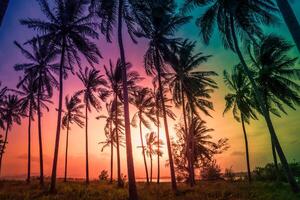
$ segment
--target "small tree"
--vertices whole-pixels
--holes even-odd
[[[221,169],[219,165],[217,163],[215,159],[211,159],[213,160],[208,160],[204,162],[202,166],[200,171],[200,175],[202,180],[210,180],[208,181],[214,180],[218,180],[222,179]]]

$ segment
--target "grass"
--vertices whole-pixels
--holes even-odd
[[[213,200],[300,200],[300,194],[296,195],[291,192],[287,184],[279,183],[271,183],[255,182],[250,185],[245,182],[234,182],[216,181],[214,182],[200,182],[193,188],[191,188],[185,184],[179,184],[179,190],[177,194],[173,194],[170,188],[170,183],[162,183],[158,185],[155,183],[148,185],[144,183],[138,183],[138,193],[141,200]],[[38,182],[34,181],[30,184],[20,181],[0,181],[0,200],[30,200],[34,199],[49,200],[77,200],[81,199],[92,200],[126,200],[128,197],[127,188],[117,188],[115,184],[101,183],[95,181],[86,186],[84,182],[76,181],[64,183],[59,181],[57,187],[57,192],[54,194],[49,194],[47,188],[49,187],[48,182],[44,188],[40,188]]]

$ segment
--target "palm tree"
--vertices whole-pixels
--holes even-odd
[[[7,91],[7,87],[5,87],[1,88],[2,84],[0,81],[0,128],[5,129],[5,127],[3,119],[3,105],[5,101],[4,102],[5,98],[5,95]]]
[[[240,40],[251,39],[254,43],[256,38],[262,37],[262,32],[260,24],[272,24],[277,21],[273,13],[276,9],[274,6],[273,1],[269,0],[264,1],[256,0],[249,1],[221,0],[207,0],[199,2],[195,0],[189,1],[187,0],[186,8],[193,6],[206,6],[207,9],[202,16],[197,19],[196,23],[200,30],[200,34],[207,45],[213,33],[214,25],[217,25],[222,40],[225,47],[230,49],[237,54],[244,72],[248,76],[258,102],[263,102],[263,98],[261,92],[260,92],[251,72],[242,54],[240,47]],[[278,139],[267,110],[264,104],[260,104],[260,109],[262,112],[268,127],[271,137],[273,141],[287,177],[293,191],[298,193],[300,190],[296,182],[289,167],[288,163]]]
[[[2,0],[0,3],[0,27],[1,27],[3,19],[5,15],[7,8],[8,8],[9,0]]]
[[[42,185],[44,184],[43,161],[43,156],[42,133],[42,124],[41,119],[42,115],[41,110],[41,98],[46,100],[46,97],[51,98],[53,94],[53,87],[58,88],[58,82],[53,74],[58,71],[57,70],[56,64],[53,62],[59,52],[56,48],[48,42],[43,40],[38,36],[31,41],[30,46],[31,52],[22,47],[19,43],[15,42],[15,45],[19,48],[21,52],[30,62],[20,64],[16,64],[14,67],[16,71],[21,70],[25,72],[20,84],[25,81],[27,81],[34,78],[35,85],[37,85],[37,105],[38,125],[39,145],[40,167],[40,184]]]
[[[77,92],[78,95],[82,94],[83,96],[83,101],[85,105],[85,119],[86,147],[86,182],[88,185],[89,181],[89,173],[88,152],[88,112],[91,112],[92,107],[96,108],[97,113],[101,108],[101,104],[98,98],[99,98],[104,101],[107,95],[107,91],[102,87],[107,85],[106,81],[103,77],[103,75],[99,75],[100,71],[99,71],[95,69],[89,69],[87,66],[84,71],[84,73],[81,69],[80,71],[77,75],[79,79],[80,79],[84,86],[84,89],[81,90]]]
[[[164,56],[170,53],[168,50],[170,45],[174,45],[177,41],[176,39],[172,38],[176,30],[182,25],[188,22],[190,18],[175,14],[175,6],[174,1],[170,0],[152,0],[150,1],[138,1],[136,7],[138,8],[135,15],[139,22],[141,29],[137,34],[138,37],[143,37],[149,40],[148,48],[144,57],[144,61],[147,74],[152,74],[157,73],[158,79],[159,88],[161,99],[163,99],[163,92],[162,75],[166,70],[164,63]],[[172,188],[175,192],[177,189],[176,180],[174,167],[168,126],[166,113],[164,103],[162,100],[163,108],[163,115],[165,131],[166,135],[171,177],[172,183]]]
[[[252,66],[255,72],[255,79],[263,97],[264,102],[267,109],[268,110],[267,115],[270,115],[270,112],[280,117],[279,111],[276,108],[286,114],[286,112],[282,104],[286,105],[293,109],[300,103],[300,98],[298,94],[300,90],[300,86],[297,82],[300,78],[299,74],[300,70],[294,68],[296,64],[298,57],[291,58],[288,53],[292,48],[293,46],[285,41],[281,38],[277,36],[271,34],[262,38],[261,42],[257,45],[252,45],[249,50],[249,56],[252,62]],[[272,150],[274,161],[275,166],[278,171],[277,158],[275,148],[274,141],[272,140]]]
[[[7,144],[8,137],[8,133],[11,129],[13,125],[13,123],[21,124],[21,117],[24,117],[25,115],[20,108],[20,101],[17,95],[13,95],[9,94],[10,95],[7,95],[3,103],[2,110],[3,120],[6,126],[5,129],[5,134],[4,141],[0,157],[0,173],[1,171],[3,155]]]
[[[83,114],[81,110],[84,106],[81,102],[77,95],[74,95],[69,98],[67,95],[65,98],[65,103],[66,111],[64,111],[64,115],[62,119],[62,126],[63,130],[65,128],[67,129],[66,138],[66,144],[65,159],[65,163],[64,182],[68,181],[67,180],[67,166],[68,146],[69,136],[70,124],[76,123],[74,124],[78,125],[81,128],[83,128],[84,124],[85,123],[81,120],[84,118]]]
[[[121,100],[123,99],[122,90],[122,64],[120,59],[118,59],[116,64],[115,67],[110,59],[109,67],[104,66],[105,72],[108,82],[110,90],[111,91],[109,92],[113,94],[114,102],[115,106],[119,105],[119,99]],[[133,66],[129,63],[126,64],[127,72],[127,85],[129,94],[131,94],[138,88],[137,83],[142,80],[142,79],[136,71],[130,71],[130,69]],[[118,186],[120,187],[123,185],[121,177],[121,172],[120,151],[119,139],[118,124],[118,119],[115,119],[116,133],[117,158],[117,166]],[[116,117],[122,114],[121,110],[117,109],[114,109],[115,114],[113,115]],[[122,105],[121,103],[120,106]]]
[[[158,139],[157,134],[156,136],[155,132],[149,132],[151,133],[147,133],[145,137],[146,139],[145,151],[147,156],[150,157],[150,181],[152,184],[152,180],[153,162],[153,155],[158,155],[156,156],[160,157],[164,154],[163,153],[160,149],[162,147],[163,143],[164,142],[160,139]]]
[[[155,107],[156,103],[155,104],[154,100],[150,94],[150,90],[147,88],[143,88],[140,90],[135,92],[135,96],[130,100],[131,104],[135,106],[137,108],[137,112],[134,114],[131,122],[134,127],[137,127],[137,123],[139,123],[140,135],[141,144],[143,159],[144,159],[144,163],[146,175],[147,183],[149,183],[149,177],[147,164],[146,159],[145,150],[146,146],[144,145],[142,129],[142,125],[149,129],[151,128],[149,121],[156,123],[155,112],[153,112],[153,107]]]
[[[251,171],[250,167],[249,154],[248,141],[245,126],[245,122],[248,123],[250,119],[257,119],[254,109],[255,106],[253,100],[251,93],[252,93],[249,80],[243,72],[239,66],[235,66],[230,75],[227,71],[224,71],[224,81],[226,86],[230,89],[230,93],[226,94],[225,99],[226,103],[225,108],[223,115],[231,109],[232,109],[233,115],[237,121],[242,123],[243,132],[244,136],[246,153],[246,157],[248,177],[249,182],[251,182]]]
[[[56,134],[54,155],[51,179],[50,191],[54,192],[56,184],[57,164],[59,146],[62,112],[63,90],[63,79],[66,78],[67,70],[72,70],[75,63],[79,65],[81,60],[78,54],[80,51],[89,63],[89,64],[98,63],[98,58],[101,56],[99,51],[95,44],[90,39],[98,39],[98,34],[94,29],[97,25],[97,23],[91,21],[93,17],[91,14],[85,15],[85,8],[88,2],[89,1],[75,0],[63,0],[55,1],[53,9],[52,7],[51,9],[47,0],[39,0],[41,9],[46,17],[45,21],[38,19],[30,19],[20,20],[21,24],[25,25],[29,28],[32,28],[43,34],[40,38],[50,41],[59,49],[61,54],[59,68],[59,93],[58,112]]]
[[[213,110],[213,105],[209,98],[210,98],[210,94],[217,86],[216,82],[210,77],[218,75],[213,71],[203,71],[197,70],[200,64],[207,61],[210,56],[204,56],[201,52],[194,55],[194,51],[196,43],[185,40],[178,47],[172,48],[172,53],[167,55],[166,61],[172,66],[174,72],[170,72],[165,75],[168,81],[172,91],[173,97],[174,102],[176,106],[182,106],[182,112],[185,126],[185,130],[188,130],[187,125],[187,120],[186,118],[187,114],[186,110],[186,106],[188,106],[196,113],[196,109],[199,109],[205,113],[205,114],[210,116],[208,109]],[[194,177],[192,173],[194,171],[191,164],[193,155],[190,155],[189,157],[188,161],[191,173],[190,182],[191,186],[195,185],[194,184],[194,180],[191,178]],[[192,154],[192,152],[190,149],[190,154]]]
[[[300,52],[300,26],[296,16],[288,0],[276,0],[277,5],[287,26],[297,47],[299,52]]]
[[[116,26],[117,28],[117,37],[120,54],[120,58],[122,67],[122,87],[124,99],[124,111],[125,129],[126,143],[127,165],[128,174],[129,190],[129,199],[134,200],[138,199],[135,177],[132,151],[132,147],[130,127],[130,123],[129,106],[127,78],[126,59],[123,41],[123,23],[124,21],[129,35],[134,42],[136,42],[134,36],[134,30],[136,25],[133,12],[134,11],[133,7],[132,0],[105,0],[99,1],[95,0],[91,0],[91,11],[97,15],[101,19],[100,28],[101,32],[106,36],[107,41],[111,42],[111,36],[113,32],[113,27]]]

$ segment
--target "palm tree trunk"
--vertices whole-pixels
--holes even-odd
[[[44,184],[43,166],[43,156],[42,139],[42,133],[41,116],[40,100],[41,92],[41,82],[39,78],[38,94],[37,99],[37,107],[38,123],[38,129],[39,145],[39,149],[40,165],[40,185],[43,186]]]
[[[1,0],[0,5],[0,27],[1,27],[3,19],[5,15],[7,8],[8,8],[9,0]]]
[[[136,186],[136,182],[135,178],[134,167],[132,151],[132,144],[131,139],[130,124],[129,107],[128,94],[127,77],[127,73],[125,55],[123,43],[122,32],[122,24],[123,4],[123,0],[119,0],[118,21],[118,43],[119,47],[122,66],[122,80],[123,88],[124,108],[124,112],[125,130],[126,144],[127,166],[128,173],[129,195],[129,199],[132,200],[138,200],[138,198]]]
[[[275,146],[273,139],[271,139],[272,153],[274,162],[275,168],[277,172],[277,175],[279,175],[279,169],[278,164],[276,151]]]
[[[268,113],[267,109],[264,104],[259,104],[260,107],[268,127],[271,137],[271,138],[274,142],[275,147],[283,167],[287,177],[287,179],[290,185],[293,192],[298,193],[300,190],[298,185],[289,167],[289,165],[282,149],[278,139],[274,128],[271,121],[270,116],[266,113]],[[241,62],[241,64],[250,81],[256,96],[258,102],[264,102],[262,96],[262,95],[256,84],[248,67],[239,48],[238,41],[235,31],[234,20],[232,16],[231,17],[230,24],[231,28],[231,32],[233,39],[233,45],[234,43],[235,50]]]
[[[158,141],[157,148],[158,155],[157,153],[157,182],[159,185],[160,181],[160,153],[159,155],[160,149],[160,142],[159,144],[160,138],[160,133],[159,129],[160,123],[159,115],[159,111],[156,112],[157,126],[157,132],[158,138],[157,136],[158,140],[157,138]],[[156,106],[158,110],[159,109],[157,100],[156,102]]]
[[[86,120],[85,118],[86,124],[85,122],[86,128],[85,126],[86,142],[86,184],[89,184],[89,166],[88,151],[88,111],[87,104],[86,102],[85,111],[85,116]]]
[[[0,161],[0,174],[1,176],[2,161],[3,157],[7,142],[9,127],[8,123],[7,125],[5,135],[4,143],[3,144],[3,148],[1,152]]]
[[[300,52],[300,26],[296,16],[288,0],[276,0],[278,6],[284,20],[291,34],[293,39],[295,42],[299,52]]]
[[[248,141],[246,131],[244,122],[244,118],[242,114],[241,113],[241,118],[243,131],[245,143],[246,153],[247,170],[248,176],[248,180],[250,183],[252,179],[251,178],[250,162],[249,157]]]
[[[162,106],[163,115],[164,125],[166,137],[168,153],[169,161],[170,171],[172,186],[173,191],[177,192],[177,186],[176,181],[175,172],[172,154],[172,150],[169,133],[168,127],[167,118],[164,100],[163,89],[161,77],[161,67],[159,63],[159,54],[158,49],[156,49],[155,62],[155,66],[158,73],[159,88],[159,92],[161,100]]]
[[[117,154],[117,175],[118,183],[118,187],[121,187],[122,185],[121,174],[121,170],[120,153],[119,137],[118,126],[118,97],[116,94],[115,101],[115,121],[116,125],[115,123],[116,133],[116,138]]]
[[[59,144],[60,139],[61,123],[62,106],[63,96],[63,70],[65,59],[66,37],[63,40],[62,48],[60,65],[59,78],[59,98],[58,113],[57,122],[56,133],[55,146],[53,163],[52,170],[51,183],[50,188],[50,192],[54,192],[56,188],[55,189],[56,185],[57,165],[58,158]]]
[[[67,126],[66,140],[66,144],[65,159],[65,169],[64,178],[64,182],[67,182],[67,162],[68,164],[67,160],[68,162],[67,156],[68,158],[68,142],[69,128],[69,121],[68,119]]]
[[[111,137],[110,135],[111,139],[111,145],[110,143],[111,147],[111,156],[110,171],[111,169],[110,176],[110,183],[114,182],[113,181],[113,151],[114,153],[113,148],[113,136],[114,138],[113,133],[112,126],[112,122],[110,122],[110,131]]]
[[[153,166],[152,155],[150,152],[150,183],[152,183],[152,178],[153,172],[152,174],[153,170]]]
[[[31,165],[31,126],[32,110],[32,103],[30,102],[29,108],[28,125],[28,158],[27,173],[27,177],[26,182],[29,183],[30,183],[30,179]]]
[[[139,124],[140,132],[140,136],[142,148],[142,152],[143,156],[144,164],[146,174],[146,178],[148,185],[149,183],[149,178],[147,165],[145,153],[145,147],[143,142],[142,131],[142,126],[141,117],[139,114],[139,120],[140,118]]]

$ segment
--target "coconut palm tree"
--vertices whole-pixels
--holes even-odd
[[[226,103],[224,112],[222,113],[224,114],[232,109],[233,115],[236,120],[242,124],[243,131],[245,143],[247,169],[249,182],[251,182],[251,173],[249,155],[249,151],[247,135],[245,127],[245,122],[249,123],[250,119],[257,119],[254,109],[255,107],[253,99],[249,80],[243,72],[240,66],[235,66],[230,75],[227,71],[224,71],[224,80],[225,84],[230,91],[230,93],[226,94],[225,99]]]
[[[69,96],[66,96],[65,99],[65,103],[66,111],[64,111],[64,115],[62,119],[62,126],[63,130],[65,128],[67,129],[66,136],[66,144],[65,159],[65,163],[64,182],[68,181],[67,180],[67,164],[68,158],[67,160],[68,154],[68,147],[69,135],[70,125],[74,123],[75,124],[79,126],[81,128],[83,128],[84,124],[84,122],[82,121],[84,118],[84,116],[81,110],[82,108],[83,110],[84,106],[85,105],[81,104],[81,101],[77,95],[74,95],[69,98]]]
[[[126,25],[127,31],[133,42],[136,42],[134,35],[136,25],[135,20],[133,17],[134,15],[133,0],[91,0],[91,12],[96,14],[96,16],[100,18],[100,29],[102,33],[106,36],[107,41],[111,42],[111,37],[114,30],[114,26],[117,27],[117,42],[119,47],[121,64],[122,64],[122,87],[124,99],[124,111],[125,129],[126,143],[127,165],[128,174],[129,190],[129,199],[135,200],[138,199],[135,178],[133,158],[132,151],[132,147],[130,127],[129,102],[127,80],[126,58],[124,45],[123,42],[123,22]]]
[[[21,118],[24,117],[25,117],[25,115],[20,108],[20,101],[17,95],[8,94],[5,99],[2,106],[2,114],[3,120],[5,124],[5,134],[4,141],[0,157],[0,173],[1,171],[1,170],[3,155],[4,154],[7,143],[8,137],[8,133],[11,129],[14,123],[21,124]]]
[[[108,67],[104,66],[105,72],[110,90],[110,92],[113,96],[115,105],[119,105],[119,101],[123,99],[123,95],[122,89],[123,91],[122,82],[122,64],[120,59],[118,59],[116,64],[114,65],[112,61],[110,59],[109,65]],[[135,92],[138,88],[137,83],[142,80],[142,79],[136,71],[131,71],[132,65],[129,63],[126,64],[127,72],[127,84],[128,92],[131,96],[132,95],[134,90]],[[118,123],[116,123],[116,135],[117,157],[117,169],[118,185],[119,187],[123,185],[123,183],[121,177],[121,172],[120,151],[119,138],[118,127]],[[114,109],[115,114],[114,115],[115,117],[120,115],[121,114],[122,114],[121,110],[117,109]],[[115,121],[118,122],[117,118]],[[120,106],[122,105],[121,103]]]
[[[276,22],[276,18],[273,14],[276,10],[273,1],[269,0],[264,1],[256,0],[249,1],[221,0],[210,0],[200,1],[193,0],[191,1],[186,1],[187,3],[185,7],[186,9],[192,6],[205,6],[206,10],[196,21],[197,26],[200,28],[200,34],[206,44],[208,44],[214,30],[214,25],[217,25],[223,43],[225,47],[230,49],[237,54],[244,72],[248,77],[255,93],[255,97],[259,103],[264,101],[261,93],[245,60],[240,47],[240,42],[250,39],[255,42],[256,38],[262,37],[262,33],[261,24],[272,24]],[[293,191],[298,193],[300,190],[290,169],[288,163],[278,139],[270,118],[268,115],[268,111],[264,104],[260,104],[260,109],[262,112],[269,130],[271,137],[273,141],[287,177]]]
[[[300,26],[296,16],[288,0],[276,0],[277,5],[287,26],[297,47],[299,52],[300,52]]]
[[[53,94],[53,88],[58,88],[58,83],[54,75],[57,71],[56,63],[54,61],[58,53],[59,53],[57,49],[47,41],[43,40],[38,36],[31,41],[30,46],[30,50],[28,50],[23,47],[16,41],[15,44],[21,52],[30,62],[20,64],[16,64],[14,67],[16,71],[24,70],[24,75],[19,84],[30,79],[34,79],[35,85],[37,85],[37,108],[38,124],[39,146],[40,168],[40,184],[43,185],[44,183],[43,156],[42,133],[42,121],[41,103],[41,98],[45,99],[45,94],[50,99]]]
[[[104,101],[108,94],[106,90],[102,87],[107,85],[107,81],[103,78],[103,75],[100,75],[100,71],[86,67],[83,73],[82,69],[77,75],[79,79],[80,79],[84,86],[85,87],[81,90],[77,92],[77,95],[83,95],[83,101],[85,105],[85,123],[86,145],[86,182],[88,185],[89,181],[89,172],[88,153],[88,112],[91,112],[92,107],[96,109],[97,113],[101,108],[101,104],[99,98]]]
[[[152,183],[153,161],[153,156],[156,155],[160,157],[162,157],[163,153],[161,150],[161,149],[163,145],[163,141],[160,139],[158,139],[157,134],[156,136],[155,132],[149,132],[151,133],[147,133],[145,137],[146,139],[145,151],[147,156],[150,157],[150,183]]]
[[[188,22],[190,18],[179,15],[175,13],[175,4],[173,0],[153,0],[149,1],[140,1],[136,2],[136,6],[137,10],[135,14],[142,29],[137,32],[137,36],[145,38],[149,40],[148,47],[146,53],[144,57],[144,61],[147,74],[153,74],[157,73],[158,78],[158,82],[161,99],[163,99],[163,93],[162,75],[166,70],[164,63],[164,56],[170,53],[168,49],[169,49],[169,45],[174,45],[177,41],[174,37],[175,31],[182,25]],[[164,103],[162,100],[163,108],[163,115],[165,131],[167,140],[167,144],[169,160],[170,171],[172,183],[172,188],[175,192],[177,188],[174,166],[173,162],[171,144],[169,134],[167,118]]]
[[[9,0],[2,0],[0,3],[0,27],[1,27],[3,19],[5,15],[7,8],[8,8]]]
[[[185,130],[187,130],[187,118],[186,105],[190,106],[196,114],[196,109],[203,111],[206,115],[210,115],[208,110],[213,110],[213,103],[209,100],[210,94],[217,86],[216,82],[210,77],[218,75],[213,71],[202,71],[197,69],[200,64],[207,61],[210,56],[204,56],[201,52],[194,55],[194,51],[196,43],[194,42],[189,42],[188,40],[184,40],[179,47],[172,48],[172,53],[167,55],[166,58],[167,62],[172,66],[173,72],[166,73],[165,77],[168,81],[171,88],[172,93],[174,102],[176,106],[182,106],[182,112],[185,126]],[[193,155],[190,155],[188,160],[191,172],[195,170],[192,169],[191,160]],[[191,176],[190,181],[191,187],[195,184]],[[193,177],[192,173],[189,174]],[[204,90],[207,93],[203,93]]]
[[[149,183],[149,177],[147,164],[145,151],[146,147],[143,140],[142,125],[143,125],[150,130],[151,126],[148,120],[149,120],[154,123],[156,123],[155,112],[153,112],[153,108],[156,104],[154,100],[150,94],[150,92],[149,88],[143,88],[140,90],[135,92],[135,93],[134,97],[130,99],[131,104],[135,106],[137,108],[137,112],[133,115],[131,123],[135,127],[139,126],[137,125],[139,124],[142,153],[143,156],[146,175],[147,183]]]
[[[286,105],[293,109],[300,103],[300,98],[298,94],[300,90],[300,86],[297,82],[300,78],[299,74],[300,70],[295,68],[296,63],[298,58],[288,56],[289,51],[293,48],[293,46],[280,37],[271,34],[262,38],[262,39],[258,45],[252,45],[249,50],[249,56],[252,62],[252,67],[255,74],[255,79],[263,97],[265,106],[268,110],[267,114],[273,113],[276,116],[280,117],[279,110],[286,114],[287,114],[283,106]],[[275,165],[277,170],[278,170],[277,158],[273,139],[272,142],[272,151]]]
[[[80,52],[90,65],[94,63],[98,63],[98,58],[101,57],[100,53],[96,45],[90,39],[98,39],[98,34],[94,29],[98,24],[94,22],[91,22],[93,17],[91,14],[85,14],[86,6],[89,1],[75,0],[63,0],[55,1],[53,7],[51,9],[47,0],[39,0],[40,7],[46,17],[46,20],[34,19],[24,19],[20,21],[22,25],[26,25],[28,28],[32,28],[43,34],[40,37],[45,40],[50,41],[60,50],[59,77],[59,93],[58,112],[56,134],[54,155],[51,179],[50,191],[53,192],[56,186],[57,162],[58,156],[60,133],[62,113],[63,89],[63,79],[66,78],[67,70],[72,70],[75,64],[80,65],[81,60],[79,54]]]

